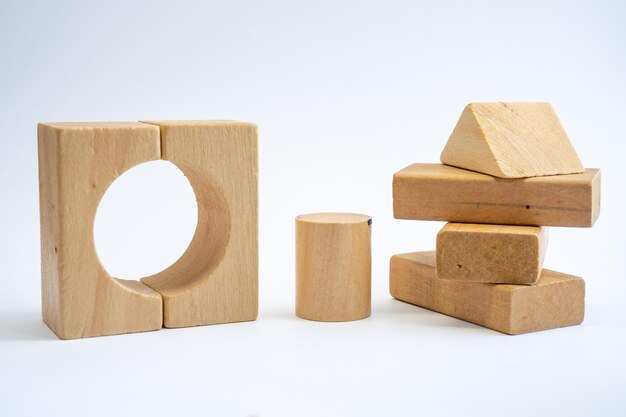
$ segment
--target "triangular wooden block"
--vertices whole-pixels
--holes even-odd
[[[564,174],[580,173],[585,170],[578,156],[550,103],[500,103],[471,103],[466,106],[441,155],[441,163],[504,178],[517,178]]]

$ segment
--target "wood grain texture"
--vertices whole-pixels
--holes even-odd
[[[93,226],[98,205],[109,185],[122,173],[137,164],[160,158],[159,128],[138,123],[41,123],[38,128],[41,240],[42,292],[42,313],[44,321],[62,340],[160,329],[162,324],[162,300],[158,293],[138,282],[115,279],[106,272],[99,262],[95,249]]]
[[[437,278],[435,270],[435,251],[431,252],[417,252],[392,256],[390,264],[390,292],[393,297],[400,300],[508,334],[520,334],[580,324],[584,317],[584,307],[585,285],[581,278],[544,269],[537,285],[531,286],[524,285],[492,284],[445,280]]]
[[[363,319],[369,316],[371,311],[371,217],[365,215],[342,213],[317,213],[296,216],[296,315],[305,319],[321,321],[347,321]]]
[[[445,221],[452,222],[575,227],[591,227],[598,217],[600,210],[600,170],[591,168],[580,174],[563,175],[520,179],[504,179],[440,164],[413,164],[395,174],[393,178],[393,201],[394,217],[400,219]]]
[[[436,264],[437,274],[440,279],[458,280],[472,282],[532,285],[536,284],[540,276],[547,243],[547,229],[542,227],[457,223],[448,223],[440,231],[437,236]]]
[[[578,156],[550,103],[499,103],[471,103],[466,106],[441,155],[442,163],[504,178],[517,178],[564,174],[582,173],[584,169]]]
[[[162,159],[171,161],[185,173],[195,192],[198,204],[198,226],[190,245],[180,259],[168,269],[141,281],[161,294],[163,298],[164,327],[181,327],[255,320],[258,312],[258,174],[257,129],[255,124],[227,121],[155,121],[150,123],[161,128]]]

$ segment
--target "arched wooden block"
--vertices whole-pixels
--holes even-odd
[[[198,226],[189,248],[175,264],[160,273],[140,281],[158,292],[163,296],[164,327],[180,327],[255,320],[258,312],[258,220],[257,213],[258,197],[257,178],[258,174],[257,129],[254,124],[225,121],[202,122],[190,121],[163,122],[146,122],[159,126],[161,131],[162,158],[176,164],[187,176],[196,194],[198,205]]]
[[[441,163],[503,178],[517,178],[564,174],[582,173],[584,168],[577,154],[551,105],[547,103],[471,103],[466,106],[441,155]]]
[[[159,131],[156,127],[139,123],[49,123],[38,125],[42,270],[42,288],[43,320],[61,339],[69,339],[161,329],[162,325],[162,301],[159,293],[136,281],[119,280],[110,276],[100,264],[95,250],[93,227],[98,204],[111,183],[126,170],[140,163],[160,158]]]
[[[257,184],[258,166],[256,126],[245,122],[210,122],[90,123],[46,123],[38,126],[39,144],[43,319],[60,338],[67,339],[153,330],[163,327],[179,327],[256,320],[258,308],[258,249]],[[177,262],[167,269],[140,282],[115,279],[104,270],[97,257],[93,235],[93,225],[98,204],[111,183],[126,170],[140,163],[161,158],[173,162],[186,174],[195,192],[198,203],[198,226],[189,248]]]

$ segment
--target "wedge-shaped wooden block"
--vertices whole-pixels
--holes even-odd
[[[599,215],[600,207],[600,171],[596,169],[586,169],[582,174],[576,174],[517,179],[503,179],[462,169],[439,164],[413,164],[395,174],[393,180],[393,196],[394,216],[399,219],[428,220],[471,223],[481,223],[550,226],[591,227]]]
[[[474,282],[514,284],[533,285],[537,283],[541,273],[544,255],[547,245],[547,229],[535,226],[520,226],[456,223],[449,223],[440,230],[437,236],[436,264],[438,278]]]
[[[500,103],[472,103],[466,106],[441,155],[441,161],[446,164],[492,175],[504,178],[516,178],[563,174],[581,173],[584,169],[578,156],[550,103]]]
[[[257,213],[258,197],[257,178],[258,172],[257,129],[255,124],[224,121],[203,122],[189,121],[163,122],[146,122],[159,126],[161,133],[162,159],[171,161],[185,173],[194,189],[198,203],[198,226],[189,248],[175,264],[161,273],[142,279],[143,283],[159,292],[163,296],[164,327],[179,327],[256,320],[258,308],[258,218]]]
[[[584,305],[585,285],[581,278],[544,269],[538,284],[533,286],[501,284],[492,284],[445,280],[437,278],[435,270],[435,251],[403,254],[392,256],[390,264],[390,292],[393,297],[400,300],[508,334],[519,334],[580,324],[584,317]]]
[[[101,265],[96,254],[93,233],[93,225],[99,201],[109,186],[121,173],[137,164],[160,158],[159,131],[157,127],[138,123],[46,123],[38,126],[42,276],[42,288],[43,320],[61,339],[68,339],[161,329],[162,323],[162,300],[159,294],[141,283],[116,279],[110,276]]]

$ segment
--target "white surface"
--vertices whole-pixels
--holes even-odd
[[[435,2],[335,3],[220,2],[215,4],[176,2],[35,2],[0,1],[0,118],[2,125],[0,163],[0,385],[0,416],[175,415],[253,416],[498,415],[625,415],[626,288],[623,267],[625,192],[624,140],[626,105],[626,14],[624,2]],[[40,294],[36,127],[38,121],[162,119],[235,119],[259,123],[260,139],[260,315],[256,322],[59,342],[40,320]],[[587,283],[587,317],[581,326],[512,337],[392,300],[388,294],[388,259],[394,253],[432,249],[441,223],[394,221],[391,209],[391,174],[412,162],[435,162],[466,102],[495,100],[552,102],[585,165],[603,169],[602,214],[594,229],[552,229],[545,267],[583,276]],[[294,317],[294,216],[316,211],[352,211],[373,216],[373,315],[360,322],[331,324],[308,322]],[[137,242],[137,264],[127,265],[129,275],[164,260],[141,250],[141,229],[116,218],[101,238]],[[171,239],[182,239],[189,218],[167,217]],[[111,207],[129,203],[112,197]],[[115,230],[127,230],[127,236],[114,235]]]

